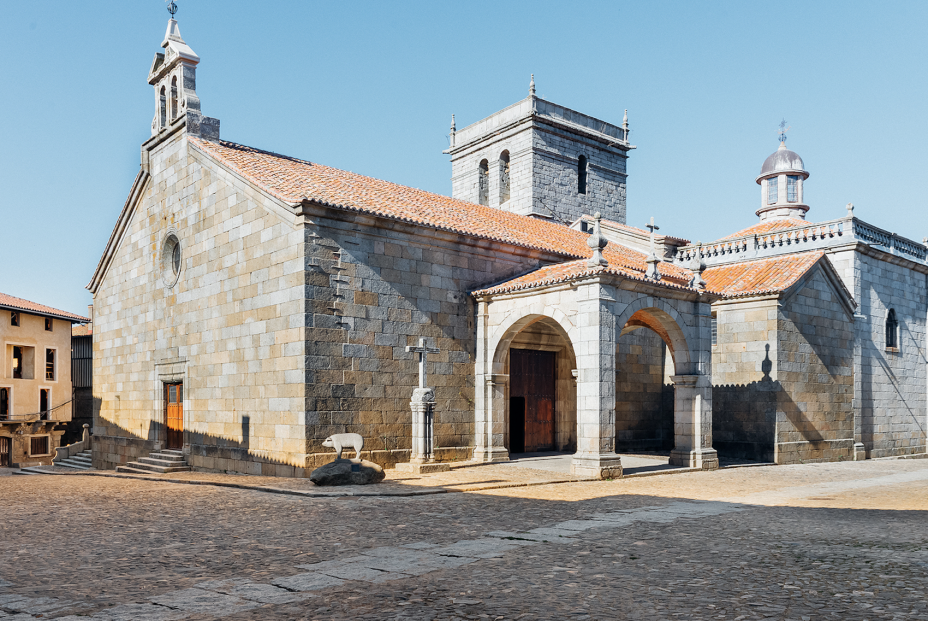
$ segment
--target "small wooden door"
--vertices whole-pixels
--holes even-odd
[[[183,449],[183,383],[165,384],[165,411],[166,445],[167,449]]]
[[[10,467],[11,463],[11,439],[8,437],[0,437],[0,467]]]
[[[510,453],[548,451],[555,449],[555,352],[530,350],[510,349]]]

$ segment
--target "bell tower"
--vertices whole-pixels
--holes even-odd
[[[220,123],[218,119],[201,115],[200,101],[196,93],[196,68],[200,59],[181,37],[178,23],[173,17],[178,7],[172,2],[168,10],[172,15],[168,23],[164,40],[160,46],[165,50],[156,54],[149,73],[148,83],[154,87],[155,105],[156,110],[151,126],[152,136],[156,136],[183,123],[188,134],[211,140],[218,140]]]

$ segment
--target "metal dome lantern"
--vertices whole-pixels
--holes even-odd
[[[764,161],[760,173],[755,180],[761,187],[761,208],[756,212],[762,221],[778,219],[795,218],[804,219],[809,206],[804,203],[803,190],[803,183],[811,175],[805,170],[803,159],[796,153],[786,148],[786,124],[784,120],[780,125],[780,147]]]

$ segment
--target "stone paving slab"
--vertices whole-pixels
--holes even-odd
[[[41,618],[101,621],[163,619],[251,621],[274,619],[724,619],[744,621],[756,619],[928,619],[924,594],[928,584],[928,464],[914,460],[743,469],[616,481],[585,482],[415,497],[307,497],[261,494],[251,490],[102,477],[7,477],[0,484],[7,511],[0,527],[0,558],[4,559],[0,596],[7,603],[53,599],[89,606],[79,614],[64,607]],[[54,531],[55,545],[51,553],[23,542],[36,540]],[[283,593],[300,596],[296,601],[261,601]],[[369,571],[391,572],[397,577],[377,582]],[[531,531],[557,532],[557,538],[532,537]],[[279,585],[286,580],[301,584],[297,593]],[[3,616],[23,615],[0,604]],[[846,507],[859,499],[870,508]]]

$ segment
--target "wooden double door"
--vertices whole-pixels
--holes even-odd
[[[509,452],[514,453],[548,451],[555,450],[555,407],[556,397],[555,384],[556,374],[556,353],[546,351],[510,349],[510,415]]]
[[[164,385],[165,394],[164,397],[165,409],[166,449],[183,449],[183,383],[174,383]]]

